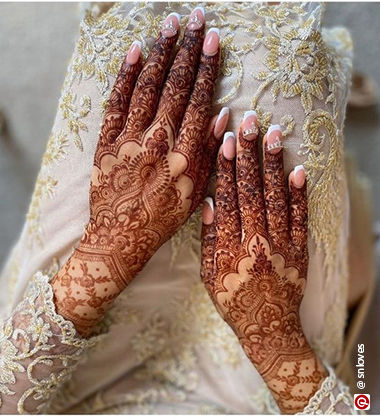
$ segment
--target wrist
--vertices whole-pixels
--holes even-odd
[[[303,350],[295,352],[290,351],[285,354],[278,355],[277,362],[272,369],[262,376],[278,405],[282,413],[291,414],[301,412],[307,405],[310,399],[319,389],[323,380],[329,375],[323,364],[308,344],[307,344]]]
[[[66,319],[73,322],[78,332],[83,336],[88,336],[94,327],[103,317],[116,298],[124,289],[133,277],[123,266],[121,256],[112,249],[92,247],[82,238],[74,252],[51,281],[54,293],[54,301],[57,312]]]

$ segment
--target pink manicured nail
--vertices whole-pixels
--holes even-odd
[[[245,112],[243,119],[243,134],[244,138],[248,140],[252,140],[256,138],[258,134],[259,130],[258,131],[257,115],[255,111],[252,110],[250,111]]]
[[[228,122],[229,116],[229,108],[227,107],[223,107],[220,112],[216,121],[214,131],[214,135],[217,139],[221,138],[226,128]]]
[[[211,56],[215,55],[218,51],[219,45],[219,29],[217,28],[211,28],[207,33],[203,45],[203,51],[205,55]]]
[[[191,30],[197,30],[203,27],[203,26],[205,22],[205,13],[203,7],[199,6],[192,11],[192,12],[189,17],[189,22],[188,20],[187,28]]]
[[[306,178],[305,170],[303,165],[299,165],[294,168],[293,183],[293,185],[298,188],[302,188],[305,182]]]
[[[275,154],[279,152],[283,147],[282,142],[282,133],[280,125],[271,125],[268,130],[266,135],[267,151],[270,153]]]
[[[204,199],[204,204],[202,212],[202,219],[204,224],[209,225],[213,223],[214,217],[214,205],[212,197],[208,197]]]
[[[141,51],[141,47],[142,45],[140,41],[136,40],[135,39],[131,45],[128,52],[126,61],[129,65],[133,65],[137,63],[140,57]]]
[[[175,36],[179,30],[180,28],[180,22],[181,16],[177,13],[172,12],[168,15],[163,24],[163,28],[161,32],[161,33],[165,38],[169,38]]]
[[[236,140],[235,136],[233,132],[227,132],[224,134],[223,145],[223,154],[226,159],[230,160],[234,159],[234,158],[236,154]]]

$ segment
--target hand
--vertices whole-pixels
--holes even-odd
[[[287,187],[285,181],[283,165],[282,134],[279,126],[271,126],[263,140],[263,176],[260,170],[258,151],[258,131],[256,114],[252,111],[246,114],[239,131],[237,146],[233,132],[226,133],[217,158],[215,209],[211,198],[207,198],[204,208],[202,238],[202,263],[201,276],[218,311],[235,332],[245,352],[267,384],[282,411],[289,413],[301,411],[318,389],[321,382],[327,374],[321,363],[315,356],[304,335],[299,314],[299,310],[305,288],[308,262],[307,237],[307,197],[305,172],[302,166],[298,166],[290,174]]]
[[[90,219],[82,239],[73,256],[53,281],[57,310],[66,318],[72,320],[82,334],[87,335],[119,293],[127,286],[158,248],[173,235],[197,207],[203,198],[220,139],[227,123],[229,109],[223,109],[218,118],[210,118],[210,108],[219,66],[219,36],[217,30],[211,29],[204,40],[204,16],[202,8],[195,8],[191,15],[181,45],[167,76],[169,64],[179,33],[179,14],[170,14],[164,22],[164,27],[155,43],[143,68],[139,42],[133,44],[123,64],[112,91],[96,151],[90,189]]]

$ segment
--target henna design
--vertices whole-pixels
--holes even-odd
[[[120,144],[117,140],[125,125],[127,117],[129,105],[135,83],[142,67],[142,62],[141,58],[135,65],[129,65],[126,57],[122,65],[110,95],[109,103],[105,115],[94,160],[94,164],[100,169],[100,162],[103,155],[110,154],[117,157],[118,149]]]
[[[170,57],[177,40],[178,34],[168,39],[160,34],[157,39],[152,48],[146,63],[137,81],[136,86],[133,92],[130,104],[130,110],[127,117],[127,122],[121,137],[121,142],[132,141],[141,146],[144,132],[151,124],[156,113],[156,110],[159,99],[163,81],[170,61]]]
[[[214,136],[209,114],[219,63],[218,54],[210,58],[201,53],[203,32],[203,28],[196,30],[187,30],[161,94],[161,87],[167,71],[170,56],[178,37],[167,38],[159,36],[141,72],[137,74],[140,64],[129,66],[124,63],[111,94],[110,104],[106,113],[96,152],[90,187],[90,218],[81,241],[73,254],[52,281],[57,311],[75,324],[79,333],[86,336],[101,318],[117,296],[132,280],[158,248],[172,236],[197,207],[206,189],[211,167],[219,142]],[[203,94],[197,96],[200,88]]]
[[[218,156],[214,222],[210,225],[202,225],[202,260],[201,277],[218,311],[235,332],[245,352],[266,382],[282,411],[288,413],[302,411],[327,374],[322,364],[315,356],[304,335],[299,314],[299,310],[305,288],[308,261],[307,244],[307,205],[306,182],[301,189],[290,184],[290,205],[288,203],[282,159],[282,153],[265,153],[262,184],[258,154],[258,140],[246,140],[240,128],[236,160],[227,160],[221,151]]]

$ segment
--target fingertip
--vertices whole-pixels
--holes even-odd
[[[227,126],[229,118],[229,108],[227,107],[223,107],[220,111],[217,118],[216,123],[215,121],[214,135],[218,140],[222,138],[224,132]]]
[[[271,125],[268,129],[267,133],[264,137],[264,141],[265,149],[268,153],[272,154],[276,154],[280,152],[281,151],[283,147],[282,138],[282,133],[281,126],[276,124],[277,125]]]
[[[206,197],[204,201],[204,203],[202,213],[202,220],[205,225],[210,225],[213,223],[214,219],[214,203],[212,198],[210,197]]]
[[[289,183],[295,187],[299,189],[303,187],[305,185],[306,179],[306,175],[305,170],[303,165],[297,165],[291,173],[290,172],[289,179]]]
[[[240,128],[242,131],[243,138],[247,140],[254,140],[257,136],[259,132],[258,128],[257,115],[255,111],[253,110],[249,110],[244,113],[242,124],[241,124]]]
[[[129,49],[126,59],[127,64],[131,65],[135,65],[139,60],[141,56],[141,52],[142,44],[139,40],[134,40]]]
[[[204,40],[203,47],[203,53],[207,56],[212,56],[216,55],[219,49],[220,37],[220,32],[218,28],[212,27],[214,28],[209,29]]]
[[[232,160],[235,158],[236,154],[236,140],[235,135],[233,132],[229,131],[224,134],[223,145],[222,144],[223,149],[223,153],[224,157],[228,160]]]

